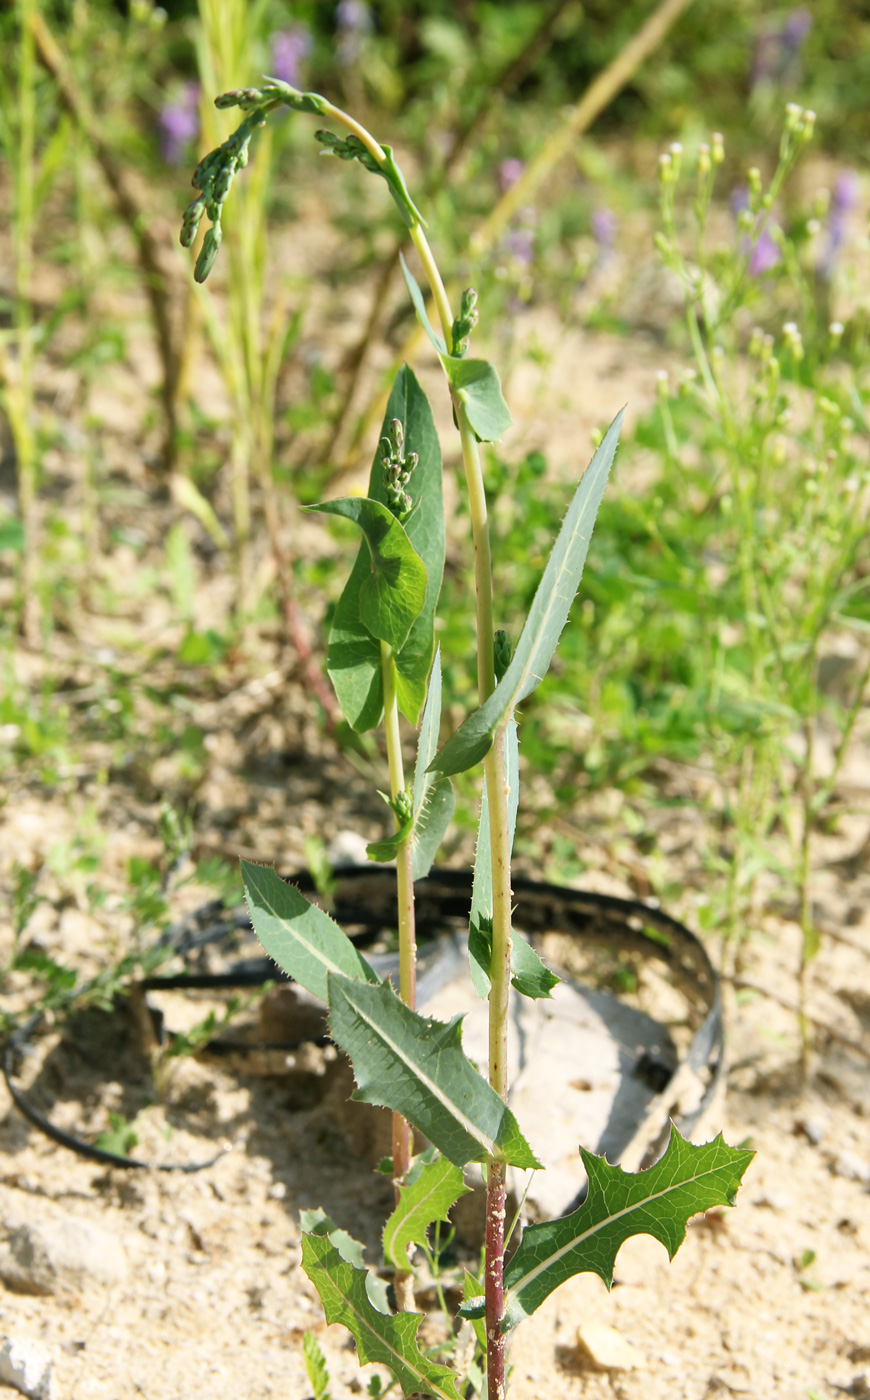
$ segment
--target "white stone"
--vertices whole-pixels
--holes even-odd
[[[32,1400],[57,1400],[57,1392],[52,1375],[52,1361],[46,1349],[37,1342],[6,1336],[0,1337],[0,1382],[16,1389]]]
[[[40,1295],[52,1294],[64,1288],[80,1289],[94,1282],[107,1288],[123,1284],[127,1277],[127,1258],[120,1238],[104,1227],[74,1216],[54,1216],[35,1222],[26,1222],[13,1229],[6,1244],[0,1250],[0,1277],[9,1288],[19,1292]]]
[[[637,1348],[613,1327],[601,1323],[587,1322],[578,1326],[576,1337],[578,1351],[582,1360],[603,1371],[624,1372],[639,1369],[642,1364],[641,1356]]]

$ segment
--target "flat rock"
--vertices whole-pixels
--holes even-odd
[[[67,1289],[79,1290],[94,1284],[111,1288],[124,1283],[127,1277],[127,1259],[122,1243],[114,1233],[98,1224],[71,1216],[53,1216],[45,1219],[17,1224],[0,1250],[0,1278],[13,1291],[37,1295],[49,1295]]]
[[[43,1346],[37,1342],[3,1335],[0,1339],[0,1384],[13,1387],[32,1400],[57,1400],[57,1393],[52,1374],[52,1361],[49,1354]]]
[[[638,1349],[613,1327],[602,1323],[588,1322],[578,1326],[576,1337],[578,1356],[582,1363],[595,1369],[610,1372],[625,1372],[639,1369],[642,1363]]]

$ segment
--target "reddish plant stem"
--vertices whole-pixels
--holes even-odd
[[[485,1238],[485,1286],[487,1353],[487,1400],[505,1400],[505,1336],[502,1330],[504,1307],[503,1276],[506,1190],[504,1164],[491,1162],[488,1169]]]

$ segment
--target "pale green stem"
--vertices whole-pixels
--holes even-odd
[[[21,29],[18,98],[18,145],[15,178],[15,212],[14,231],[16,304],[15,315],[18,357],[17,385],[10,387],[10,397],[18,397],[16,446],[20,506],[24,537],[21,578],[23,633],[30,644],[37,644],[40,627],[40,612],[37,573],[36,442],[33,427],[33,355],[31,302],[33,262],[35,117],[35,44],[31,20],[34,9],[33,0],[20,0],[19,15]]]
[[[399,987],[401,999],[406,1006],[416,1010],[416,948],[415,915],[411,843],[405,839],[398,848],[396,860],[399,950]],[[391,797],[394,801],[405,788],[396,686],[396,664],[392,648],[381,640],[381,659],[384,700],[384,721],[389,768]],[[399,1185],[409,1170],[411,1151],[411,1131],[407,1120],[394,1110],[392,1120],[393,1174],[397,1204],[399,1197]],[[410,1271],[395,1276],[394,1286],[400,1311],[414,1311],[413,1276]]]

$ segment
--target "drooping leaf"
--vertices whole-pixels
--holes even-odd
[[[511,984],[517,992],[531,999],[547,999],[551,997],[552,989],[562,980],[547,967],[535,949],[521,937],[515,935],[512,941],[511,954]]]
[[[353,1335],[361,1364],[383,1364],[391,1370],[406,1396],[425,1394],[440,1400],[459,1400],[455,1374],[446,1367],[430,1361],[423,1355],[415,1339],[422,1317],[419,1313],[405,1312],[395,1316],[385,1316],[373,1307],[366,1290],[365,1271],[344,1260],[326,1235],[304,1234],[302,1242],[302,1266],[320,1296],[327,1322],[343,1324]]]
[[[322,909],[306,900],[299,890],[281,880],[272,868],[256,866],[242,859],[241,865],[247,902],[254,931],[268,954],[286,972],[314,996],[327,1001],[327,977],[330,972],[339,972],[348,977],[375,983],[379,980],[375,972],[358,952],[342,930]]]
[[[580,1147],[589,1183],[587,1199],[578,1210],[565,1217],[528,1227],[505,1272],[506,1328],[510,1328],[537,1309],[547,1296],[565,1280],[581,1272],[596,1272],[610,1289],[617,1251],[628,1237],[648,1233],[665,1245],[671,1259],[685,1237],[687,1222],[692,1216],[716,1206],[732,1205],[743,1175],[754,1154],[751,1150],[729,1147],[720,1136],[712,1142],[698,1146],[688,1143],[673,1126],[668,1147],[660,1161],[642,1172],[628,1173]]]
[[[447,377],[459,400],[463,403],[470,424],[478,439],[487,442],[496,442],[511,426],[513,420],[503,396],[499,377],[493,365],[485,360],[444,356],[442,361]]]
[[[398,705],[404,715],[415,725],[426,694],[426,683],[434,652],[434,616],[443,573],[445,543],[440,446],[428,402],[411,370],[404,365],[396,377],[384,417],[381,436],[388,436],[390,424],[395,417],[403,424],[405,452],[416,452],[419,460],[407,486],[413,504],[404,525],[406,536],[427,570],[425,602],[401,650],[396,655]],[[377,726],[383,711],[383,694],[380,641],[368,630],[361,614],[360,594],[371,572],[368,546],[363,543],[336,609],[328,645],[328,670],[345,718],[360,733]],[[375,455],[369,482],[369,498],[387,506],[385,471],[378,451]]]
[[[334,1220],[321,1208],[300,1211],[300,1225],[304,1234],[319,1236],[326,1236],[343,1259],[365,1275],[366,1292],[374,1307],[387,1316],[391,1314],[386,1280],[366,1268],[363,1257],[365,1247],[346,1231],[337,1226]]]
[[[369,574],[359,589],[359,619],[372,636],[382,640],[398,652],[407,640],[411,627],[422,610],[426,595],[426,567],[414,550],[403,526],[386,506],[377,501],[359,497],[346,497],[305,508],[353,520],[363,531],[369,554]]]
[[[492,1158],[519,1167],[537,1167],[537,1162],[512,1113],[463,1052],[461,1042],[461,1015],[446,1023],[424,1017],[404,1006],[388,983],[370,987],[337,974],[329,978],[330,1035],[352,1060],[357,1086],[353,1099],[384,1106],[402,1114],[458,1167]]]
[[[409,820],[390,836],[366,846],[369,859],[388,862],[396,857],[400,846],[406,839],[410,839],[412,850],[412,878],[417,881],[428,874],[455,809],[455,797],[450,779],[426,771],[437,749],[441,706],[441,680],[440,653],[436,651],[420,726],[414,784],[413,808]]]
[[[470,1190],[464,1183],[461,1169],[441,1155],[435,1155],[433,1160],[417,1163],[409,1176],[407,1184],[399,1187],[399,1202],[386,1223],[383,1238],[385,1261],[399,1272],[406,1271],[408,1264],[408,1246],[412,1244],[428,1245],[427,1230],[434,1221],[447,1221],[449,1212],[456,1201]]]
[[[490,697],[470,715],[444,746],[430,767],[447,775],[467,771],[482,759],[490,749],[497,728],[513,713],[515,707],[535,689],[546,673],[566,621],[582,575],[592,530],[617,446],[623,413],[619,412],[594,455],[578,487],[554,545],[510,665]]]

